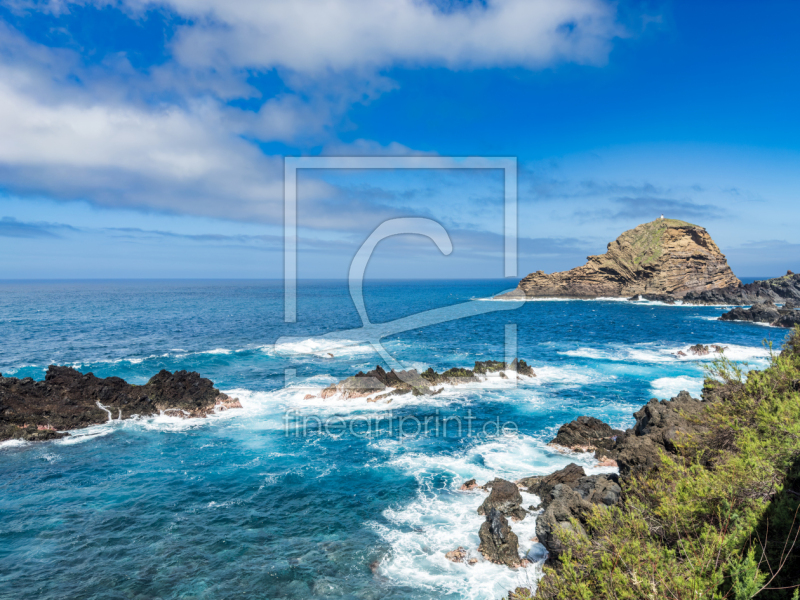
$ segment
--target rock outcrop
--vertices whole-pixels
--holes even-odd
[[[35,381],[31,378],[20,379],[0,376],[0,440],[15,439],[38,441],[62,437],[66,430],[78,429],[118,419],[126,419],[135,415],[146,416],[164,413],[184,417],[204,417],[215,410],[241,407],[238,399],[227,396],[214,387],[213,383],[195,372],[179,371],[171,373],[163,369],[145,385],[132,385],[117,377],[99,378],[90,373],[85,375],[70,367],[49,366],[44,381]]]
[[[527,491],[537,495],[543,501],[538,508],[542,513],[537,517],[536,534],[539,541],[547,550],[551,560],[558,558],[564,549],[558,538],[559,533],[566,531],[585,536],[584,526],[593,506],[612,506],[619,502],[621,491],[616,474],[587,476],[583,468],[573,463],[564,468],[544,477],[531,477],[520,480],[519,484],[527,487]],[[573,518],[577,523],[577,527],[572,523]]]
[[[581,416],[576,419],[562,426],[555,437],[549,444],[564,447],[574,451],[598,451],[602,449],[612,450],[618,436],[625,435],[623,431],[614,429],[602,421],[593,417]]]
[[[689,292],[682,299],[683,303],[714,305],[755,305],[769,302],[776,303],[800,302],[800,274],[795,274],[790,271],[787,275],[772,279],[756,281],[748,284],[735,284],[721,288]]]
[[[498,509],[492,509],[486,515],[486,519],[479,529],[480,544],[478,549],[484,557],[491,562],[514,568],[520,566],[521,560],[519,556],[518,539],[516,535],[511,529],[505,516]]]
[[[705,401],[693,398],[688,392],[684,391],[669,400],[652,399],[633,415],[637,419],[634,427],[623,432],[610,428],[606,429],[595,424],[591,426],[590,432],[615,432],[614,436],[603,438],[593,444],[595,448],[595,457],[599,459],[608,458],[615,460],[619,468],[620,475],[624,477],[651,469],[657,464],[660,451],[671,453],[678,453],[680,444],[688,441],[690,436],[702,434],[704,430],[695,425],[694,415],[705,409]],[[590,417],[580,417],[560,428],[559,435],[564,431],[573,431],[582,432],[575,439],[577,445],[567,444],[573,437],[557,436],[549,443],[561,445],[574,450],[583,451],[587,449],[584,442],[592,433],[585,433]]]
[[[479,515],[483,515],[487,514],[493,510],[498,510],[505,516],[520,520],[524,519],[527,513],[521,506],[522,498],[517,485],[511,482],[497,478],[485,487],[491,487],[491,491],[489,495],[477,510]]]
[[[569,297],[573,298],[628,297],[648,294],[671,298],[681,298],[690,293],[742,285],[728,266],[726,259],[704,228],[674,219],[659,219],[625,232],[608,245],[606,254],[588,257],[588,264],[568,271],[551,274],[538,271],[523,278],[516,289],[507,295],[511,297]]]
[[[360,372],[322,390],[321,397],[326,399],[339,394],[342,399],[369,397],[367,401],[376,401],[394,395],[401,395],[411,393],[415,395],[434,395],[441,392],[441,388],[437,390],[430,387],[444,384],[455,385],[480,381],[479,376],[499,372],[501,377],[505,377],[504,370],[514,370],[521,376],[536,377],[533,368],[522,359],[515,359],[510,363],[495,361],[476,361],[473,370],[461,368],[452,368],[442,373],[435,372],[432,367],[421,373],[413,369],[402,371],[386,371],[379,365],[373,370],[366,373]]]
[[[766,323],[778,327],[790,328],[800,324],[800,311],[795,310],[793,302],[787,302],[781,310],[770,300],[759,304],[754,304],[750,308],[746,309],[738,307],[720,316],[720,320],[725,321],[743,321],[759,323]]]

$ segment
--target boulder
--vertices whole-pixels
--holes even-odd
[[[772,323],[780,318],[780,314],[778,309],[772,301],[769,300],[761,304],[755,304],[748,309],[740,307],[735,308],[728,312],[721,315],[719,319],[723,321],[745,321],[763,323]]]
[[[599,419],[587,416],[580,416],[574,420],[562,426],[555,437],[549,444],[561,446],[576,451],[588,451],[613,448],[616,438],[625,432],[614,429]]]
[[[518,520],[523,519],[527,513],[521,506],[522,498],[517,485],[511,482],[497,478],[491,482],[491,491],[489,495],[477,510],[479,515],[483,515],[487,514],[493,510],[497,510],[505,516],[512,517]],[[489,487],[490,483],[485,486]]]
[[[520,567],[521,561],[519,556],[518,539],[516,535],[511,529],[505,516],[498,509],[491,509],[486,515],[486,519],[480,528],[479,533],[480,542],[479,550],[484,557],[491,562],[505,565],[512,568]]]

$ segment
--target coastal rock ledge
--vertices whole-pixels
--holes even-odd
[[[99,378],[90,373],[83,374],[73,368],[50,365],[43,381],[35,381],[29,377],[21,379],[0,376],[0,440],[19,439],[30,441],[43,441],[68,435],[63,431],[82,428],[114,420],[162,414],[183,417],[205,417],[216,410],[241,407],[241,403],[216,389],[211,381],[194,372],[180,371],[172,373],[163,369],[144,385],[131,385],[119,377]]]
[[[625,232],[609,244],[605,254],[588,257],[587,264],[567,271],[550,274],[540,271],[530,274],[521,280],[517,289],[502,296],[510,299],[522,297],[566,297],[570,298],[629,297],[637,295],[667,295],[672,298],[681,298],[688,293],[742,285],[728,265],[726,259],[705,229],[699,226],[675,219],[659,219]]]

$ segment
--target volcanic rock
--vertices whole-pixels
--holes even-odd
[[[129,384],[119,377],[97,378],[91,373],[85,375],[72,368],[50,365],[43,381],[34,381],[31,377],[23,379],[0,377],[0,440],[16,438],[32,441],[38,441],[62,437],[63,431],[82,428],[118,419],[126,419],[135,415],[148,416],[162,413],[183,417],[204,417],[216,410],[242,407],[238,399],[227,396],[214,387],[212,382],[195,372],[179,371],[173,373],[163,370],[141,386]]]
[[[755,304],[748,309],[738,307],[720,316],[719,320],[726,321],[745,321],[763,323],[773,323],[781,317],[779,311],[771,299],[761,304]]]
[[[722,288],[687,293],[682,299],[683,303],[698,304],[705,304],[754,305],[769,302],[778,303],[790,301],[800,301],[800,274],[795,274],[790,271],[787,275],[772,279],[756,281],[748,284],[735,284]]]
[[[561,446],[576,451],[588,451],[603,448],[612,449],[617,436],[624,434],[624,431],[613,429],[607,424],[593,417],[585,416],[579,416],[578,418],[562,426],[553,440],[548,444]]]
[[[727,321],[743,321],[763,323],[767,323],[777,327],[791,328],[800,323],[800,312],[795,310],[795,303],[791,300],[786,302],[782,308],[776,307],[772,301],[769,300],[761,304],[756,304],[747,309],[739,307],[735,308],[727,313],[721,315],[720,320]]]
[[[516,484],[502,479],[497,478],[491,482],[491,492],[481,505],[477,510],[479,515],[487,514],[493,510],[499,510],[503,515],[513,517],[519,520],[523,519],[528,512],[521,508],[522,498],[518,488]],[[488,483],[486,487],[490,487]]]
[[[480,545],[478,549],[485,558],[491,562],[514,568],[520,566],[521,561],[519,556],[518,539],[516,535],[511,529],[505,516],[497,509],[492,509],[486,514],[486,518],[479,531]]]
[[[516,359],[509,364],[499,361],[475,361],[475,369],[452,368],[440,374],[431,368],[420,374],[416,370],[398,371],[392,370],[387,372],[379,365],[373,370],[366,373],[359,372],[322,390],[321,396],[324,400],[338,394],[343,399],[370,397],[370,401],[374,402],[392,395],[400,395],[410,393],[416,396],[438,394],[442,389],[434,390],[429,386],[445,384],[455,385],[481,381],[476,375],[515,369],[519,374],[532,377],[536,376],[532,368],[524,360]]]
[[[729,267],[725,258],[704,228],[674,219],[659,219],[625,232],[609,245],[605,254],[589,257],[586,265],[568,271],[550,274],[538,271],[523,278],[516,289],[506,295],[510,297],[561,297],[582,298],[643,296],[681,298],[688,293],[741,285]]]
[[[565,530],[585,536],[584,526],[593,505],[608,507],[619,503],[621,490],[616,474],[587,476],[582,467],[572,463],[566,467],[547,476],[526,478],[519,483],[528,483],[528,491],[539,496],[543,502],[539,508],[544,511],[537,517],[536,534],[539,542],[545,546],[551,559],[556,559],[564,549],[557,535]],[[578,524],[577,528],[572,524],[571,519],[577,520]]]

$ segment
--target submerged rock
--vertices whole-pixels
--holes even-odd
[[[61,437],[66,430],[83,428],[113,420],[130,418],[135,415],[150,416],[162,413],[182,417],[204,417],[214,411],[241,407],[239,400],[225,395],[215,388],[212,382],[195,372],[179,371],[173,373],[163,370],[142,386],[129,384],[119,377],[99,378],[90,373],[85,375],[72,368],[50,365],[44,381],[0,377],[0,440],[17,438],[32,441],[39,441]]]

